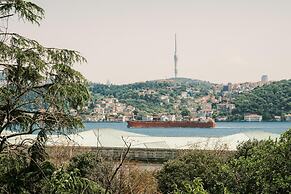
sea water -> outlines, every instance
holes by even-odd
[[[127,122],[123,123],[97,122],[95,123],[84,123],[85,127],[86,128],[82,130],[88,130],[104,128],[108,128],[147,135],[152,136],[178,137],[196,137],[194,136],[203,137],[217,137],[235,134],[250,131],[262,131],[271,133],[280,134],[284,133],[287,129],[291,128],[291,122],[217,122],[217,126],[214,128],[127,128]]]

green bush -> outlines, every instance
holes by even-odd
[[[48,161],[39,162],[35,163],[27,153],[18,153],[4,153],[0,154],[0,193],[42,194],[57,193],[103,193],[104,189],[97,183],[81,175],[78,169],[68,171],[63,168],[56,170],[53,164]]]
[[[224,156],[211,154],[207,151],[194,151],[176,159],[166,163],[158,174],[159,188],[163,193],[173,193],[178,188],[180,193],[187,193],[188,190],[194,186],[190,182],[199,176],[202,180],[205,190],[210,193],[228,193],[228,191],[232,193],[290,193],[291,191],[291,129],[289,129],[277,140],[271,140],[259,141],[255,140],[245,142],[237,147],[237,152],[231,156],[228,160],[224,162]],[[185,188],[185,182],[187,183]]]
[[[174,194],[208,194],[208,192],[204,190],[203,186],[202,179],[198,178],[196,178],[191,182],[184,182],[183,184],[183,188],[176,188],[174,192]]]
[[[229,178],[226,182],[230,191],[236,193],[291,193],[291,129],[290,129],[281,135],[280,139],[275,141],[269,140],[259,142],[255,141],[253,143],[249,142],[238,148],[238,154],[227,165],[226,171],[228,171]],[[246,155],[244,150],[248,150]]]
[[[43,193],[64,194],[81,194],[79,193],[88,194],[101,194],[105,192],[104,189],[94,182],[88,179],[79,176],[78,170],[68,172],[62,168],[54,172],[49,181],[46,182],[43,189]]]
[[[35,163],[30,160],[29,155],[22,153],[2,153],[0,156],[0,193],[41,193],[43,184],[46,178],[51,176],[55,169],[54,165],[47,161]]]
[[[176,188],[183,188],[185,181],[188,182],[194,180],[199,177],[203,180],[203,184],[206,190],[212,193],[224,193],[224,185],[220,177],[220,167],[224,161],[224,157],[221,156],[212,152],[195,150],[181,156],[177,159],[166,162],[162,169],[157,176],[160,191],[163,193],[173,193]]]
[[[73,171],[76,169],[78,169],[80,176],[96,182],[106,188],[108,185],[108,180],[109,180],[112,173],[113,165],[114,164],[109,162],[103,161],[105,160],[96,153],[88,152],[87,153],[81,154],[76,156],[71,159],[68,167],[68,171]]]

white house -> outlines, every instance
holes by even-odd
[[[261,115],[253,114],[248,114],[244,116],[244,120],[250,122],[258,122],[262,121],[262,116]]]

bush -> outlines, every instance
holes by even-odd
[[[204,190],[202,180],[200,178],[196,178],[191,182],[187,182],[183,183],[183,188],[176,188],[174,192],[174,194],[208,194],[208,192]]]
[[[30,159],[27,154],[21,153],[2,153],[0,156],[0,193],[42,193],[42,185],[45,178],[51,176],[55,169],[53,165],[47,161],[41,162],[37,164],[37,168],[33,165]]]
[[[164,165],[162,169],[158,174],[157,179],[158,179],[159,187],[162,193],[173,193],[176,188],[183,188],[185,181],[188,182],[194,180],[199,177],[203,180],[203,184],[205,187],[205,189],[211,193],[223,193],[224,189],[224,185],[220,179],[220,167],[224,161],[224,157],[213,152],[194,150],[174,160],[169,161]]]
[[[94,182],[85,178],[79,176],[78,170],[73,171],[69,172],[62,168],[54,172],[49,181],[46,182],[43,189],[43,193],[66,194],[80,194],[78,193],[90,194],[94,193],[95,194],[101,194],[105,192],[104,189]]]
[[[219,155],[211,154],[207,151],[194,151],[176,159],[166,163],[158,175],[159,189],[164,193],[172,193],[176,191],[187,193],[189,189],[193,189],[193,184],[190,182],[196,178],[200,177],[206,191],[210,193],[228,193],[228,191],[232,193],[291,193],[291,129],[289,129],[277,140],[271,140],[259,141],[255,140],[246,142],[238,146],[236,153],[226,160],[224,159],[223,155]]]
[[[68,167],[68,171],[73,171],[78,168],[79,174],[80,176],[86,178],[95,182],[101,185],[105,188],[107,187],[109,183],[110,177],[112,175],[113,169],[113,162],[109,162],[103,161],[105,160],[96,153],[89,152],[82,154],[76,156],[71,159]]]
[[[253,143],[249,142],[238,148],[238,154],[227,165],[227,169],[229,177],[228,181],[226,183],[230,191],[236,193],[291,193],[291,129],[290,129],[281,135],[280,139],[275,141],[269,140],[259,142],[255,141]],[[248,150],[246,155],[244,150]]]
[[[104,189],[95,182],[88,179],[82,176],[77,169],[70,171],[66,170],[63,168],[56,170],[53,164],[48,161],[39,162],[35,163],[27,153],[9,152],[11,153],[4,153],[0,154],[0,193],[15,193],[32,194],[67,193],[103,193]]]

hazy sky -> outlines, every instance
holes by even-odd
[[[40,27],[20,22],[15,17],[10,24],[10,29],[35,39],[48,46],[61,47],[79,50],[87,59],[89,63],[76,67],[91,81],[105,83],[107,79],[116,84],[173,77],[174,71],[173,59],[174,47],[174,33],[177,32],[178,50],[178,76],[211,81],[216,83],[258,81],[262,74],[267,74],[271,80],[287,79],[291,77],[291,0],[85,0],[81,1],[71,0],[37,0],[36,2],[45,9],[46,15]]]

